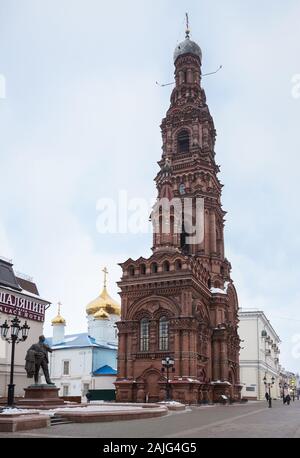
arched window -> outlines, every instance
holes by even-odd
[[[157,273],[158,271],[158,267],[156,263],[152,263],[151,266],[151,273]]]
[[[167,319],[164,315],[164,317],[161,317],[159,321],[159,350],[163,351],[167,351],[169,348],[169,324]]]
[[[146,273],[146,265],[144,264],[143,263],[140,267],[140,271],[141,275],[145,275]]]
[[[163,271],[165,272],[169,272],[170,270],[170,263],[167,261],[166,260],[163,264]]]
[[[135,271],[134,266],[129,266],[128,270],[129,276],[134,276],[135,275]]]
[[[149,320],[146,318],[145,318],[141,320],[140,325],[140,350],[143,351],[149,351]]]
[[[189,137],[189,133],[187,130],[183,130],[179,133],[178,138],[178,152],[181,153],[185,153],[189,152],[189,143],[190,145]]]
[[[182,269],[182,265],[181,260],[176,260],[175,263],[175,270],[180,270]]]

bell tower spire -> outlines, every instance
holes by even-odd
[[[173,233],[176,222],[174,215],[170,213],[169,233],[165,233],[160,229],[154,233],[154,251],[169,250],[178,250],[185,254],[191,255],[202,259],[206,269],[211,272],[211,281],[218,277],[218,284],[223,286],[225,281],[229,279],[230,265],[225,258],[224,249],[224,217],[226,213],[222,210],[221,201],[222,185],[218,178],[219,168],[215,161],[215,145],[216,133],[213,120],[206,102],[205,92],[201,85],[201,74],[202,52],[198,44],[190,39],[189,17],[186,12],[186,39],[176,47],[174,55],[175,75],[176,84],[171,95],[170,107],[161,125],[163,145],[163,153],[160,163],[161,169],[156,178],[156,183],[158,191],[158,201],[170,195],[170,199],[180,199],[183,207],[185,199],[193,199],[193,218],[197,217],[196,203],[197,199],[204,199],[204,212],[203,216],[204,236],[202,241],[193,245],[187,243],[188,233],[183,214],[180,235]],[[160,219],[160,225],[164,216],[158,216],[156,222]]]
[[[189,38],[190,33],[189,20],[189,16],[187,12],[186,15],[186,38]]]

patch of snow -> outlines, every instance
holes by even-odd
[[[217,380],[219,381],[212,381],[211,384],[213,385],[220,384],[225,385],[223,384],[231,386],[231,383],[227,381],[223,381]]]
[[[161,401],[163,402],[159,402],[158,404],[171,405],[178,406],[176,405],[180,406],[185,405],[181,403],[176,401]]]
[[[224,287],[227,294],[228,286],[232,283],[228,281],[227,281],[224,283]]]
[[[79,337],[75,336],[73,337],[68,337],[64,338],[63,342],[71,342],[77,339]]]
[[[210,287],[210,292],[214,294],[220,294],[225,295],[227,294],[227,290],[223,290],[219,288],[216,288],[212,287],[211,289]]]
[[[29,412],[29,411],[33,413],[39,413],[40,411],[36,409],[32,409],[28,410],[29,409],[10,408],[4,408],[4,409],[0,414],[1,415],[6,414],[4,415],[8,415],[25,414]]]
[[[15,408],[5,409],[0,415],[7,414],[13,415],[18,414],[30,414],[36,413],[48,415],[53,416],[58,412],[102,412],[125,411],[130,411],[138,409],[139,410],[143,409],[143,406],[136,404],[132,404],[120,405],[112,403],[111,405],[104,405],[103,406],[104,402],[97,401],[97,404],[87,406],[77,407],[61,407],[53,409],[46,410],[32,409],[19,409]]]
[[[68,411],[69,412],[110,412],[118,410],[127,411],[129,411],[139,409],[143,409],[143,407],[141,406],[136,405],[132,406],[126,405],[119,406],[116,404],[113,404],[109,405],[91,405],[83,407],[74,407],[60,408],[52,409],[46,412],[52,412],[56,413],[57,411],[62,412]]]

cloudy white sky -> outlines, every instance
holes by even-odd
[[[130,198],[143,197],[149,200],[155,196],[154,179],[161,152],[160,122],[168,108],[171,87],[159,88],[154,82],[170,82],[173,78],[172,54],[177,43],[184,38],[184,12],[190,11],[192,38],[200,44],[203,52],[203,72],[211,72],[222,63],[224,69],[215,76],[204,78],[203,83],[218,133],[216,153],[224,185],[223,206],[227,212],[226,241],[227,255],[233,266],[233,275],[239,294],[240,306],[263,309],[282,339],[282,362],[287,369],[300,371],[295,344],[300,333],[299,251],[300,247],[298,198],[299,192],[300,140],[299,135],[300,99],[292,95],[292,78],[300,74],[300,0],[150,0],[0,0],[0,72],[6,83],[6,98],[0,98],[0,254],[13,259],[16,269],[34,276],[42,296],[54,303],[61,299],[69,332],[85,331],[85,305],[98,294],[102,284],[102,267],[108,265],[110,290],[117,299],[120,270],[117,264],[127,258],[150,255],[151,234],[99,234],[97,230],[97,200],[106,197],[117,197],[119,190],[126,190]],[[47,314],[45,333],[51,333],[50,319],[57,313],[54,305]]]

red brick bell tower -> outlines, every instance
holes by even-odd
[[[152,215],[154,231],[152,256],[148,259],[128,260],[121,264],[123,275],[120,283],[122,306],[122,315],[119,324],[118,377],[116,383],[117,400],[138,402],[166,400],[166,375],[161,371],[163,359],[168,356],[174,359],[174,371],[170,375],[171,399],[188,403],[216,401],[224,394],[236,399],[240,398],[239,365],[240,340],[237,332],[238,322],[238,301],[236,291],[230,276],[231,266],[224,254],[224,212],[221,205],[221,194],[222,186],[217,176],[219,168],[215,161],[215,126],[207,105],[205,93],[201,85],[201,71],[202,55],[200,47],[191,40],[187,29],[185,41],[178,45],[174,53],[175,73],[175,86],[171,96],[171,105],[162,123],[163,154],[160,163],[160,170],[155,180],[158,192],[158,199]],[[202,221],[202,236],[192,239],[187,222],[188,214],[194,227],[197,219]],[[185,202],[189,202],[189,212],[183,212]],[[171,203],[165,212],[163,203]]]

